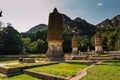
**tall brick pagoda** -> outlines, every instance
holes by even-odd
[[[74,33],[72,40],[72,55],[78,55],[79,51],[78,53],[78,40],[76,35]]]
[[[63,35],[62,20],[62,15],[58,12],[59,11],[55,8],[52,13],[50,13],[49,17],[48,30],[47,35],[48,49],[46,55],[46,60],[49,61],[60,61],[64,60],[64,56],[62,48],[63,39]]]
[[[103,49],[101,36],[100,33],[96,33],[95,36],[95,52],[98,53],[103,53]]]

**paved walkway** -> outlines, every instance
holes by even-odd
[[[78,80],[82,78],[87,75],[87,71],[86,70],[96,65],[94,64],[90,66],[89,66],[86,68],[82,70],[77,73],[77,76],[71,78],[70,80]],[[102,62],[104,61],[100,61],[95,64],[98,64]]]
[[[19,64],[19,62],[3,62],[5,63],[0,63],[0,66],[8,65],[12,65]],[[44,61],[37,61],[36,59],[36,62],[46,62]]]
[[[19,64],[19,62],[6,62],[4,63],[0,63],[0,66],[8,65],[12,65]]]

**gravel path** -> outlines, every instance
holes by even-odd
[[[9,65],[19,64],[19,62],[8,62],[4,63],[1,63],[0,66]]]

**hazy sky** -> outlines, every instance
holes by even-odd
[[[13,27],[19,31],[20,32],[24,32],[28,30],[32,27],[39,24],[43,23],[48,24],[48,17],[49,13],[53,11],[54,7],[57,7],[59,12],[67,15],[71,18],[73,19],[77,17],[79,17],[83,19],[88,20],[86,21],[92,24],[96,24],[102,21],[107,18],[111,18],[119,14],[120,14],[120,0],[0,0],[0,8],[3,12],[3,17],[0,17],[0,21],[2,21],[6,23],[12,23]]]

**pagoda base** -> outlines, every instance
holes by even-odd
[[[78,55],[80,53],[77,51],[72,51],[71,55]]]
[[[66,60],[63,58],[46,58],[46,61],[49,62],[53,61],[56,62],[62,62]]]
[[[73,46],[71,55],[78,55],[79,54],[78,49],[77,47],[74,47]]]
[[[46,61],[64,61],[64,54],[62,53],[52,53],[48,52],[47,54],[46,52]]]
[[[94,51],[98,54],[103,54],[105,52],[103,51]]]
[[[48,49],[46,55],[46,61],[63,61],[64,60],[64,56],[62,48],[62,41],[49,41],[48,44]]]
[[[102,46],[95,46],[95,52],[99,54],[100,54],[104,53],[103,48]]]

